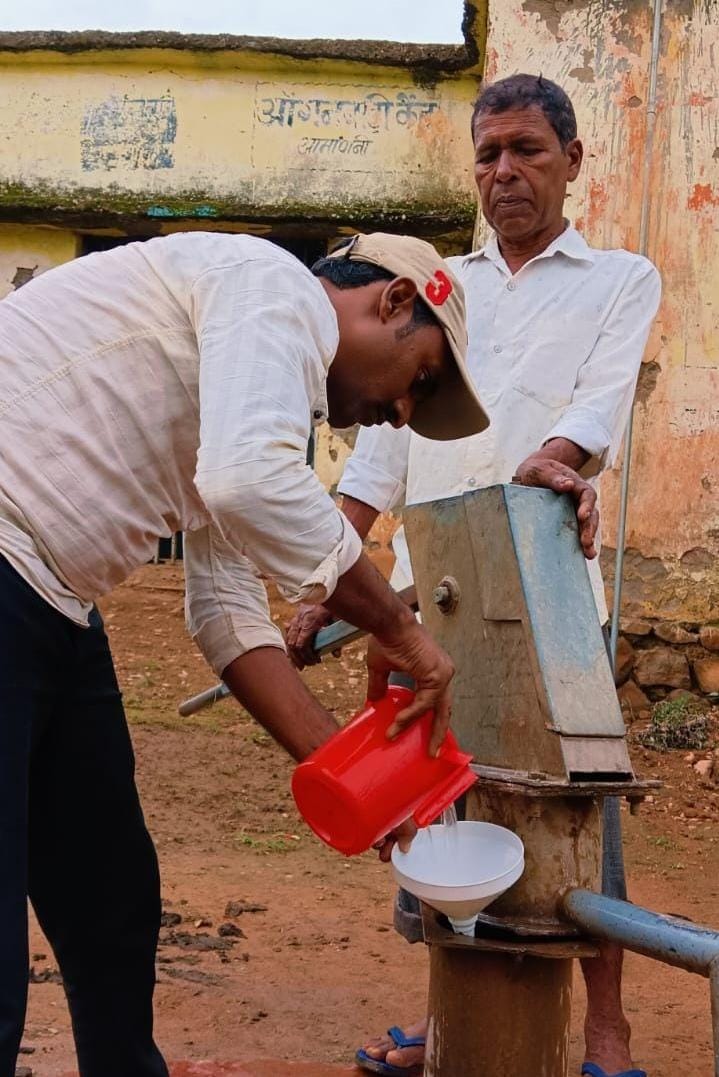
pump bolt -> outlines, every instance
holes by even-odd
[[[458,582],[452,577],[446,575],[433,590],[432,598],[433,602],[439,609],[441,613],[447,615],[453,612],[457,607],[460,597],[460,592]]]

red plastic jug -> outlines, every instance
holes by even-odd
[[[347,855],[363,853],[401,822],[411,816],[419,827],[426,826],[474,783],[475,777],[468,765],[472,757],[460,751],[452,734],[448,733],[437,757],[433,758],[428,753],[433,714],[430,710],[391,741],[385,735],[398,713],[412,701],[414,693],[408,688],[392,685],[381,700],[366,704],[363,710],[297,767],[292,778],[292,792],[299,811],[316,835],[329,845]]]

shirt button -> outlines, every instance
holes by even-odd
[[[319,420],[323,418],[323,413],[321,410],[317,409],[313,411],[313,417],[315,420]]]
[[[473,488],[476,484],[476,479],[472,477],[470,477],[467,481],[467,485]]]
[[[516,290],[517,285],[516,284],[513,280],[510,280],[507,284],[507,290],[512,291]]]
[[[497,354],[498,354],[502,352],[502,346],[499,344],[495,344],[493,348],[493,351]]]

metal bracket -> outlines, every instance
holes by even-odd
[[[446,947],[468,949],[476,951],[523,955],[541,958],[554,959],[597,957],[599,953],[598,947],[587,939],[555,938],[532,939],[508,935],[504,938],[481,934],[481,923],[478,923],[478,933],[474,938],[457,934],[443,924],[443,917],[436,910],[422,903],[422,922],[425,942],[430,945],[438,945]]]
[[[507,792],[532,797],[565,797],[584,796],[597,797],[610,796],[625,797],[631,801],[637,801],[662,787],[663,783],[659,780],[649,779],[610,780],[606,781],[596,780],[579,781],[563,780],[537,772],[518,771],[472,763],[471,768],[482,784]]]

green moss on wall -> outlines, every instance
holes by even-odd
[[[232,198],[208,198],[207,191],[190,190],[159,198],[120,189],[62,188],[47,184],[26,185],[0,182],[0,221],[57,224],[75,228],[114,227],[134,233],[159,231],[168,222],[207,220],[227,222],[252,221],[254,225],[317,227],[330,225],[419,232],[429,235],[451,232],[470,233],[474,223],[475,207],[473,199],[444,200],[439,205],[420,198],[381,204],[370,199],[330,196],[311,203],[289,195],[274,204],[265,197],[257,202],[239,192]]]

